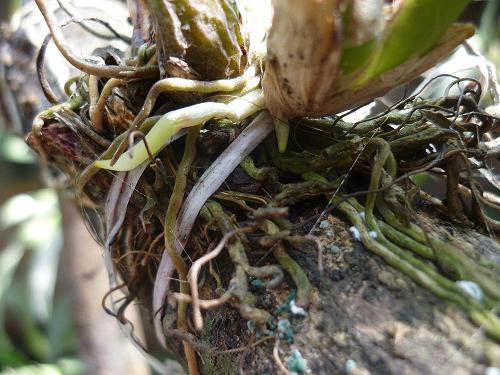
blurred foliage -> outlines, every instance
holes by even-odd
[[[0,210],[0,374],[33,375],[75,375],[83,373],[82,363],[75,358],[76,354],[75,335],[73,328],[68,298],[56,291],[56,277],[58,273],[58,262],[62,244],[62,234],[56,193],[49,189],[41,189],[34,155],[21,138],[5,133],[0,116]],[[0,20],[6,20],[23,1],[17,0],[0,0]],[[12,196],[14,192],[26,192]]]
[[[69,301],[66,295],[57,292],[56,279],[58,272],[58,264],[62,243],[62,234],[56,193],[50,189],[41,189],[16,195],[0,203],[0,374],[82,374],[82,364],[75,358],[76,348]],[[25,191],[38,184],[30,180],[37,179],[37,174],[25,174],[26,166],[31,166],[35,159],[31,152],[21,139],[6,134],[0,128],[0,163],[5,171],[0,178],[0,190],[5,191],[11,190],[8,185],[15,183],[15,189]],[[12,175],[15,171],[20,172],[18,176]]]
[[[6,162],[15,163],[34,163],[36,159],[34,155],[31,151],[26,145],[24,141],[16,136],[10,135],[0,130],[0,158]]]
[[[482,15],[480,23],[480,27],[478,31],[477,36],[481,50],[492,63],[498,68],[500,68],[500,0],[489,0],[487,3]]]
[[[20,0],[0,0],[0,21],[3,19],[8,19],[21,4],[23,2]]]

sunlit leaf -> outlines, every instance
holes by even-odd
[[[415,60],[411,60],[381,75],[362,85],[353,85],[351,80],[348,76],[339,78],[337,85],[337,90],[333,89],[329,96],[325,100],[324,105],[316,111],[309,114],[320,116],[333,113],[337,113],[360,104],[365,103],[379,96],[384,94],[395,87],[410,81],[416,78],[430,68],[450,54],[458,45],[474,34],[474,27],[469,24],[456,24],[451,26],[442,39],[427,53]]]
[[[384,0],[350,0],[349,4],[346,8],[343,14],[343,34],[345,37],[342,48],[342,54],[340,63],[342,74],[349,74],[359,69],[367,64],[370,58],[376,50],[381,38],[384,24]]]
[[[274,116],[280,118],[290,118],[306,116],[320,116],[337,113],[382,95],[391,89],[415,78],[444,58],[474,32],[470,25],[453,24],[470,0],[404,0],[385,25],[383,20],[376,19],[386,17],[381,13],[382,5],[379,1],[351,0],[347,3],[336,0],[309,1],[297,0],[274,0],[274,16],[267,42],[267,62],[263,83],[267,107]],[[370,14],[368,7],[374,7]]]
[[[42,322],[47,322],[50,318],[52,313],[53,299],[55,288],[59,256],[62,245],[62,233],[56,229],[53,233],[52,238],[34,250],[31,258],[28,273],[29,298],[32,303],[30,305],[30,310],[37,321]]]
[[[407,61],[412,58],[416,59],[431,49],[443,36],[451,25],[459,16],[470,0],[405,0],[385,29],[383,38],[379,43],[369,65],[357,83],[359,85],[369,81]]]
[[[8,325],[13,325],[19,335],[18,339],[22,339],[23,344],[30,356],[42,361],[48,359],[51,353],[51,349],[47,339],[30,312],[30,303],[26,285],[21,280],[17,280],[11,287],[6,294],[6,305],[8,308],[10,321]]]
[[[59,295],[54,300],[51,309],[51,314],[47,329],[47,335],[52,351],[52,355],[57,358],[67,354],[76,350],[76,338],[74,332],[73,317],[69,295]]]
[[[24,365],[28,363],[28,359],[18,350],[9,342],[8,345],[3,339],[0,335],[0,363],[5,367],[18,367]],[[7,372],[0,372],[0,374],[4,374]]]
[[[15,225],[27,220],[35,213],[36,209],[36,202],[31,195],[27,194],[20,194],[15,196],[10,199],[0,207],[0,228],[4,229],[11,226]]]

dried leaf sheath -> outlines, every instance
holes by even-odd
[[[448,1],[437,4],[415,0],[405,0],[396,11],[392,12],[390,6],[385,12],[390,18],[384,26],[381,2],[377,8],[374,3],[361,0],[353,0],[347,3],[333,0],[317,0],[313,1],[299,0],[275,0],[273,24],[270,30],[267,43],[267,61],[263,84],[268,108],[274,115],[284,119],[305,116],[316,116],[334,114],[385,93],[392,88],[416,77],[434,64],[447,56],[458,45],[473,34],[473,27],[465,25],[450,26],[466,5],[468,0],[458,1],[452,4]],[[361,11],[370,5],[379,12],[373,12],[379,19],[366,15]]]
[[[268,51],[266,69],[263,85],[269,110],[274,114],[281,113],[288,118],[297,117],[315,108],[321,108],[323,98],[334,83],[338,72],[341,53],[341,16],[339,6],[341,1],[335,0],[312,1],[304,0],[273,0],[274,13],[273,22],[267,41]]]
[[[132,21],[133,27],[132,41],[131,48],[131,54],[133,55],[137,53],[139,47],[145,43],[151,42],[152,30],[152,22],[151,15],[147,6],[147,0],[127,0],[128,7]]]

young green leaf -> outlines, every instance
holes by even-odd
[[[381,38],[385,21],[383,0],[351,0],[342,15],[342,31],[344,36],[340,66],[341,66],[341,74],[348,74],[356,71],[367,64],[376,49],[377,45]]]
[[[447,56],[461,43],[468,38],[474,35],[474,26],[470,24],[456,24],[451,26],[445,34],[435,45],[432,49],[419,58],[412,59],[384,73],[361,85],[353,85],[352,80],[349,76],[340,77],[337,83],[325,100],[323,105],[318,111],[310,112],[309,116],[322,116],[328,114],[337,113],[349,108],[365,103],[370,100],[383,94],[395,87],[410,81],[432,67]]]
[[[459,16],[470,0],[405,0],[384,30],[384,35],[381,41],[379,42],[369,65],[357,81],[357,85],[359,86],[396,67],[412,59],[417,59],[430,50],[444,35],[450,26]]]

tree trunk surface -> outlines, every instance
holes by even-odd
[[[318,271],[317,253],[314,248],[289,250],[289,254],[303,267],[313,285],[312,300],[307,317],[281,315],[289,318],[294,332],[293,343],[279,342],[279,356],[285,365],[293,350],[298,349],[307,362],[312,374],[485,374],[487,367],[500,367],[500,346],[485,336],[481,328],[473,325],[459,308],[440,299],[366,249],[360,242],[354,241],[342,217],[329,216],[329,226],[318,233],[323,243],[335,242],[339,248],[336,254],[325,250],[323,276]],[[242,354],[235,355],[230,359],[223,356],[202,361],[203,374],[234,374],[238,365],[244,374],[272,374],[279,373],[272,355],[274,342],[270,340]],[[245,346],[250,340],[251,336],[246,325],[234,323],[238,320],[238,314],[229,308],[221,308],[207,313],[204,317],[209,342],[220,347]],[[441,235],[441,239],[460,245],[470,244],[487,258],[498,263],[500,259],[500,254],[494,241],[470,229],[465,229],[438,219],[430,220],[427,214],[421,213]],[[257,305],[271,310],[278,300],[283,301],[282,292],[266,290],[258,295],[259,301]],[[288,279],[288,285],[294,284]]]

